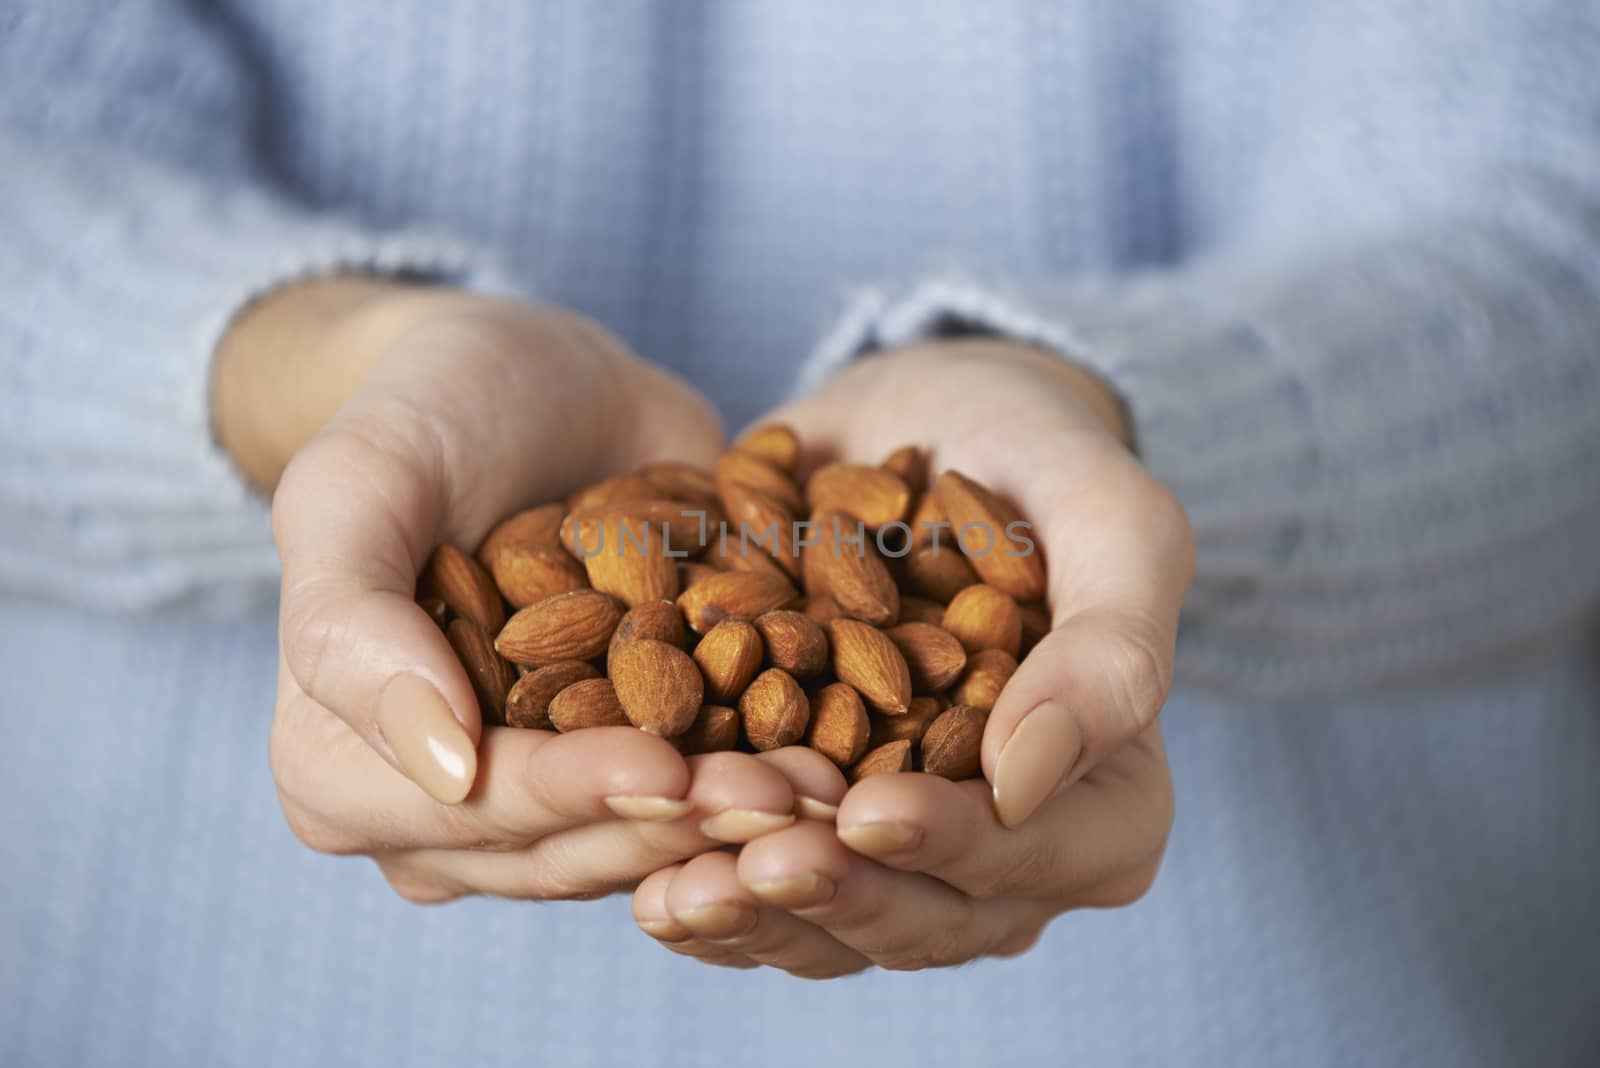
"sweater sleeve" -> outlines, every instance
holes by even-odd
[[[1035,283],[947,276],[865,291],[811,359],[810,383],[856,353],[943,334],[985,332],[1036,342],[1097,369],[1129,403],[1144,462],[1186,502],[1199,542],[1198,570],[1180,638],[1179,681],[1223,692],[1310,695],[1470,671],[1571,635],[1600,601],[1600,85],[1584,69],[1553,69],[1547,55],[1582,56],[1574,40],[1597,41],[1592,15],[1576,26],[1517,20],[1472,36],[1501,34],[1497,94],[1518,90],[1487,118],[1470,93],[1427,124],[1407,103],[1439,96],[1428,69],[1460,69],[1449,33],[1431,43],[1444,54],[1409,68],[1423,83],[1383,86],[1389,112],[1337,117],[1352,98],[1310,96],[1297,119],[1308,140],[1284,145],[1263,169],[1262,197],[1222,227],[1212,247],[1178,265],[1120,276]],[[1420,132],[1399,162],[1385,163],[1384,124]],[[1566,32],[1567,49],[1538,49],[1541,34]],[[1339,145],[1336,122],[1364,132]]]
[[[116,4],[73,0],[24,6],[0,32],[0,168],[7,178],[0,202],[0,352],[0,526],[0,588],[121,610],[185,603],[219,610],[269,599],[278,575],[265,502],[254,494],[213,439],[209,409],[209,369],[214,346],[239,308],[285,282],[322,273],[360,271],[498,288],[495,270],[443,235],[387,231],[313,209],[277,185],[249,135],[261,116],[246,62],[230,53],[226,35],[183,3]]]

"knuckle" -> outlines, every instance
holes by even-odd
[[[1171,691],[1173,665],[1169,641],[1154,623],[1141,619],[1124,621],[1106,664],[1114,702],[1131,733],[1137,733],[1153,723]]]
[[[1098,885],[1080,895],[1078,902],[1081,906],[1095,908],[1122,908],[1136,903],[1153,889],[1159,870],[1158,861],[1142,864],[1118,877]]]
[[[286,798],[280,790],[280,803],[290,830],[301,844],[317,853],[333,856],[345,856],[358,855],[364,852],[364,844],[334,822]]]
[[[1045,891],[1049,884],[1058,880],[1061,867],[1062,844],[1049,838],[1042,838],[1023,850],[1008,864],[998,865],[981,880],[972,896],[984,899],[1036,896]]]

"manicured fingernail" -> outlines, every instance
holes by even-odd
[[[830,878],[815,872],[752,884],[749,888],[764,900],[781,907],[790,908],[810,907],[821,904],[832,898],[836,890],[836,884]]]
[[[827,822],[834,822],[838,812],[838,806],[831,804],[803,795],[796,795],[794,811],[799,818]]]
[[[740,844],[791,825],[796,817],[792,814],[775,814],[756,810],[728,809],[707,818],[699,824],[701,832],[709,837],[732,844]]]
[[[855,851],[871,854],[884,854],[902,852],[915,848],[922,842],[924,834],[922,828],[899,822],[882,821],[860,824],[839,828],[836,833],[845,844]]]
[[[636,921],[641,930],[661,941],[672,942],[680,942],[692,937],[693,933],[673,919],[661,919],[659,920],[640,920]]]
[[[476,772],[476,751],[470,736],[454,716],[441,694],[429,683],[414,675],[400,674],[387,683],[379,697],[376,720],[378,730],[392,750],[404,773],[436,800],[446,804],[460,803],[470,791]]]
[[[673,820],[686,815],[693,809],[693,804],[686,800],[644,795],[616,795],[604,798],[607,807],[618,816],[625,819],[656,822]]]
[[[755,910],[747,906],[730,902],[717,902],[676,913],[674,917],[700,937],[716,940],[733,938],[746,933],[755,926],[759,915]]]
[[[996,765],[994,795],[997,816],[1006,827],[1014,827],[1024,822],[1057,787],[1081,753],[1081,735],[1076,720],[1065,706],[1055,701],[1046,701],[1033,709],[1020,723],[1002,749]]]

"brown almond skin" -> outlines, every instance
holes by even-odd
[[[798,436],[791,426],[781,423],[770,423],[753,428],[741,437],[735,446],[738,450],[756,456],[777,468],[792,478],[797,473],[801,452],[801,444]]]
[[[519,543],[535,544],[547,549],[559,549],[561,545],[560,531],[562,520],[567,511],[563,504],[548,504],[519,512],[503,520],[493,528],[480,545],[475,555],[481,565],[492,573],[496,554],[502,546]]]
[[[548,715],[555,729],[563,733],[602,726],[628,726],[630,723],[616,695],[612,681],[604,677],[577,681],[559,691],[549,704]]]
[[[988,541],[989,551],[979,554],[963,549],[984,581],[1006,593],[1020,603],[1040,600],[1045,595],[1045,568],[1042,552],[1032,531],[1024,531],[1034,543],[1030,546],[1025,542],[1008,534],[1006,527],[1022,518],[1016,510],[983,485],[954,470],[939,475],[935,488],[940,503],[953,525],[956,539],[968,524],[977,523],[988,528],[989,536],[974,530],[965,542],[977,549]]]
[[[567,500],[567,512],[578,512],[610,505],[618,502],[646,499],[654,497],[654,488],[649,481],[638,475],[620,475],[597,482],[573,494]]]
[[[781,609],[766,613],[756,619],[754,625],[760,633],[770,663],[798,679],[812,678],[823,671],[829,664],[829,647],[827,637],[821,626],[800,612]]]
[[[861,532],[855,516],[835,510],[819,509],[811,515],[811,522],[817,526],[809,533],[817,539],[804,550],[803,570],[808,594],[824,594],[831,597],[848,616],[876,625],[890,625],[899,618],[899,591],[870,531]],[[859,546],[853,540],[859,531],[864,539]]]
[[[908,711],[912,693],[909,669],[904,657],[885,633],[864,623],[850,619],[838,619],[829,624],[828,630],[832,645],[834,672],[840,680],[850,684],[875,708],[887,714],[902,714]]]
[[[622,604],[613,597],[595,590],[578,590],[545,599],[515,613],[501,630],[495,642],[496,652],[515,663],[539,666],[564,660],[592,660],[604,653],[624,611]]]
[[[844,611],[832,597],[826,594],[816,594],[807,597],[805,606],[803,610],[807,617],[824,627],[830,622],[845,615]]]
[[[728,522],[728,553],[767,553],[791,579],[798,580],[800,576],[800,557],[794,544],[795,514],[773,497],[746,485],[736,483],[725,486],[722,499]]]
[[[797,743],[805,734],[809,719],[809,702],[802,688],[789,674],[778,668],[771,668],[756,676],[739,700],[739,709],[746,738],[757,750],[768,751]]]
[[[1015,657],[1019,654],[1022,634],[1022,616],[1019,608],[1012,598],[995,587],[983,583],[962,589],[945,609],[943,628],[956,637],[968,653],[986,649],[1000,649]]]
[[[1024,656],[1047,635],[1052,628],[1052,621],[1048,610],[1043,606],[1035,604],[1020,606],[1022,626],[1020,656]]]
[[[914,693],[928,694],[940,692],[954,684],[965,668],[967,655],[957,637],[941,627],[926,623],[903,623],[884,631],[907,661]]]
[[[693,660],[681,649],[667,643],[650,639],[638,639],[623,645],[608,661],[609,676],[628,720],[646,732],[667,738],[683,733],[692,725],[703,702],[703,679]]]
[[[435,597],[423,597],[418,600],[418,604],[427,613],[441,629],[445,629],[450,621],[451,615],[449,608],[442,599]]]
[[[645,466],[637,473],[655,489],[655,496],[699,506],[716,503],[717,499],[715,485],[710,472],[697,466],[678,462],[662,462]]]
[[[764,654],[764,643],[754,625],[746,620],[725,620],[709,630],[694,649],[693,658],[704,677],[706,692],[715,702],[735,702],[761,668]]]
[[[842,768],[853,765],[867,750],[871,727],[865,704],[857,691],[847,683],[837,682],[821,688],[810,700],[810,724],[807,734],[807,744]]]
[[[614,552],[623,526],[627,526],[627,546],[631,551],[648,537],[648,548],[679,559],[705,551],[725,517],[720,504],[715,501],[703,504],[653,498],[623,501],[571,513],[563,520],[560,533],[564,550],[581,561],[598,547]]]
[[[722,572],[751,572],[782,577],[788,582],[789,577],[774,557],[753,542],[753,538],[742,548],[739,542],[738,531],[730,527],[724,535],[718,535],[701,559]]]
[[[980,577],[971,564],[950,540],[948,531],[942,531],[938,546],[924,545],[914,548],[905,559],[907,582],[913,590],[936,602],[947,603],[963,589],[980,582]]]
[[[531,542],[511,542],[501,544],[491,558],[491,569],[495,583],[506,600],[516,609],[524,608],[550,596],[587,587],[589,583],[583,570],[562,550]]]
[[[646,639],[661,641],[683,649],[687,643],[687,633],[682,614],[674,601],[656,601],[641,604],[630,609],[624,614],[611,638],[607,653],[608,657],[615,656],[620,647],[632,641]]]
[[[464,618],[457,618],[448,625],[446,633],[450,645],[465,668],[479,702],[484,721],[491,724],[503,723],[507,694],[517,679],[515,669],[495,652],[492,638],[477,624]]]
[[[915,745],[919,744],[927,728],[944,710],[944,705],[936,698],[924,696],[914,697],[907,713],[897,716],[875,715],[871,717],[871,728],[867,748],[876,748],[889,742],[904,739]]]
[[[740,717],[737,709],[721,705],[703,704],[694,722],[686,732],[671,739],[672,743],[686,756],[714,752],[730,751],[737,746],[740,730]]]
[[[917,494],[927,485],[929,473],[926,454],[916,445],[906,445],[894,451],[879,465],[884,469],[896,475],[909,487],[913,495]]]
[[[505,722],[511,727],[548,730],[555,729],[548,711],[556,694],[577,682],[601,678],[600,672],[592,665],[583,661],[561,661],[535,669],[520,677],[511,688],[505,700]]]
[[[953,546],[953,532],[949,525],[949,519],[939,502],[936,493],[928,492],[922,495],[908,523],[911,528],[911,543],[915,548],[932,544],[936,536],[940,545]]]
[[[847,773],[847,778],[851,785],[874,775],[910,771],[912,767],[912,743],[904,739],[889,742],[868,751]]]
[[[454,615],[469,619],[491,634],[497,633],[505,622],[505,609],[500,593],[491,575],[474,559],[449,543],[440,543],[425,566],[420,583],[420,592],[423,597],[434,597],[443,601]]]
[[[985,649],[969,655],[967,667],[950,696],[955,703],[971,705],[986,710],[992,710],[1002,690],[1018,667],[1016,659],[1000,649]]]
[[[688,561],[679,563],[680,585],[680,591],[688,589],[706,579],[722,572],[709,564],[698,561]]]
[[[677,597],[679,590],[677,559],[668,556],[661,527],[636,517],[613,512],[595,523],[593,539],[582,540],[583,565],[592,588],[616,597],[629,607]]]
[[[912,494],[909,486],[896,474],[883,468],[864,464],[839,462],[828,464],[816,470],[807,481],[805,489],[807,500],[813,510],[841,511],[857,517],[874,530],[888,523],[904,520],[909,512]]]
[[[900,611],[900,623],[914,622],[927,623],[942,627],[945,608],[943,604],[926,598],[908,594],[901,596]]]
[[[778,467],[756,455],[739,449],[732,449],[721,454],[715,464],[713,478],[720,498],[725,494],[729,485],[743,484],[771,496],[796,516],[807,512],[804,496],[791,477]]]
[[[982,739],[989,712],[971,705],[957,704],[941,713],[926,729],[919,746],[922,771],[956,781],[969,779],[979,775]]]
[[[766,612],[780,607],[796,596],[796,589],[783,575],[754,572],[725,572],[701,582],[680,594],[678,602],[692,630],[701,634],[725,619],[753,620]]]

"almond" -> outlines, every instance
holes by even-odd
[[[600,672],[592,665],[583,661],[560,661],[533,670],[522,676],[511,688],[505,699],[505,721],[509,726],[530,729],[554,729],[549,712],[550,703],[558,693],[577,682],[600,678]]]
[[[911,530],[911,543],[914,548],[937,542],[942,545],[953,545],[953,539],[948,517],[945,513],[935,493],[929,491],[921,497],[909,523]]]
[[[912,743],[904,739],[889,742],[868,751],[847,773],[847,779],[853,784],[874,775],[910,771],[912,766]]]
[[[444,602],[454,614],[470,620],[492,634],[498,632],[505,621],[505,612],[500,593],[489,573],[474,559],[449,543],[442,543],[435,550],[424,569],[420,585],[422,596],[438,598]]]
[[[563,504],[548,504],[519,512],[503,520],[492,529],[478,548],[476,558],[485,569],[493,572],[495,555],[505,545],[520,543],[537,545],[547,549],[559,548],[561,544],[560,526],[567,511]]]
[[[758,546],[751,544],[749,539],[741,551],[738,530],[731,528],[719,532],[702,559],[720,571],[729,572],[754,573],[775,576],[789,580],[788,574],[779,564],[775,558]]]
[[[782,470],[755,454],[736,449],[722,453],[716,462],[713,477],[720,498],[725,494],[728,486],[741,484],[762,492],[776,500],[796,516],[807,511],[804,498],[794,480]]]
[[[653,496],[700,506],[717,504],[716,488],[710,472],[693,465],[677,462],[663,462],[645,466],[638,473],[654,490]]]
[[[929,599],[912,595],[901,595],[899,619],[903,623],[911,622],[928,623],[942,627],[945,608],[943,604]]]
[[[616,695],[612,681],[605,678],[594,678],[575,682],[560,690],[549,703],[548,716],[556,730],[565,733],[588,728],[612,726],[629,726],[629,721]]]
[[[822,688],[810,700],[810,724],[806,742],[809,746],[841,767],[847,767],[859,759],[867,749],[871,726],[865,705],[857,691],[847,683],[836,682]]]
[[[739,700],[739,709],[746,737],[757,750],[766,751],[794,744],[804,736],[809,720],[809,705],[805,693],[792,676],[778,668],[771,668],[756,676]]]
[[[1004,651],[996,649],[984,649],[969,655],[967,667],[950,696],[957,704],[967,704],[986,710],[992,710],[1002,690],[1018,667],[1016,659]]]
[[[624,614],[611,638],[607,657],[613,657],[621,647],[629,642],[642,639],[658,640],[682,649],[687,643],[687,634],[681,611],[673,601],[658,601],[641,604],[630,609]]]
[[[798,470],[801,451],[800,441],[797,434],[790,426],[780,423],[772,423],[756,427],[742,436],[736,444],[736,449],[760,458],[792,478]]]
[[[708,564],[698,561],[688,561],[679,563],[680,590],[687,590],[702,581],[720,573],[718,569]]]
[[[1022,613],[1013,599],[993,586],[978,584],[963,589],[952,599],[945,611],[943,627],[957,638],[969,653],[984,649],[1000,649],[1015,657],[1020,649],[1022,626]]]
[[[578,512],[609,505],[619,502],[652,498],[656,492],[649,481],[639,475],[619,475],[598,482],[571,495],[566,502],[568,512]]]
[[[706,633],[694,650],[693,657],[704,677],[707,693],[713,700],[726,702],[736,701],[760,669],[765,649],[759,633],[750,622],[730,619],[717,624]]]
[[[564,549],[581,560],[601,549],[613,548],[625,538],[627,547],[661,548],[668,555],[680,559],[703,552],[715,537],[725,517],[719,503],[696,504],[664,499],[641,499],[623,501],[570,513],[562,522],[560,533]]]
[[[941,713],[927,728],[920,742],[921,769],[925,772],[957,781],[973,778],[979,774],[981,762],[981,745],[989,711],[971,705],[957,704]]]
[[[686,732],[670,739],[683,755],[691,755],[732,750],[737,746],[740,729],[740,718],[737,710],[726,706],[708,704],[702,705],[694,722]]]
[[[889,742],[904,739],[909,741],[914,746],[919,744],[929,724],[944,711],[944,707],[937,698],[925,696],[914,697],[907,713],[897,716],[873,716],[867,748],[875,748]]]
[[[966,653],[957,637],[939,626],[916,622],[899,624],[885,632],[906,660],[914,693],[934,693],[945,690],[958,679],[965,667],[967,659]]]
[[[654,639],[638,639],[622,645],[608,661],[608,671],[617,696],[629,721],[647,732],[662,737],[671,737],[687,731],[696,718],[704,698],[702,677],[693,660],[680,648]]]
[[[899,476],[881,467],[852,463],[831,463],[823,466],[813,473],[806,483],[806,498],[813,510],[841,511],[858,518],[873,530],[890,523],[904,521],[910,509],[912,491]]]
[[[533,542],[511,542],[500,545],[491,558],[491,569],[495,583],[506,599],[517,609],[524,608],[549,596],[587,587],[588,582],[583,571],[566,552]]]
[[[1040,642],[1052,628],[1052,620],[1046,608],[1040,605],[1035,604],[1020,606],[1022,628],[1021,637],[1020,655],[1024,655]]]
[[[604,653],[624,611],[622,605],[613,597],[595,590],[578,590],[545,599],[519,611],[507,621],[496,639],[495,648],[503,657],[516,663],[538,666],[564,660],[585,660],[597,657]]]
[[[977,584],[981,580],[972,565],[951,542],[946,530],[939,544],[914,547],[906,559],[907,579],[912,588],[934,601],[946,603],[964,588]]]
[[[899,592],[886,564],[876,548],[874,535],[850,514],[828,509],[818,509],[811,517],[815,542],[806,546],[803,561],[807,593],[829,595],[847,615],[878,626],[896,622],[899,611]]]
[[[810,678],[823,671],[828,665],[829,651],[827,637],[821,626],[802,613],[790,610],[777,610],[763,614],[754,621],[765,645],[767,656],[772,666],[780,668],[799,679]]]
[[[844,611],[831,596],[824,594],[817,594],[807,597],[803,612],[811,619],[820,625],[824,626],[829,622],[845,615]]]
[[[613,595],[630,607],[676,597],[679,593],[677,561],[668,555],[662,529],[643,519],[613,512],[596,521],[592,529],[594,540],[583,540],[580,544],[584,568],[594,589]],[[584,526],[580,524],[574,528],[580,534],[586,533]]]
[[[495,652],[492,638],[477,624],[462,617],[450,622],[446,632],[449,643],[466,670],[478,700],[485,723],[497,724],[503,722],[507,694],[517,678],[514,669]]]
[[[424,597],[418,600],[419,606],[428,614],[441,629],[446,628],[451,618],[451,614],[449,608],[442,599],[435,597]]]
[[[929,474],[926,454],[916,445],[906,445],[894,451],[880,465],[883,469],[896,475],[908,487],[914,495],[920,492],[927,484]]]
[[[829,623],[828,630],[832,643],[834,672],[840,680],[849,683],[874,707],[888,714],[901,714],[908,710],[912,692],[909,669],[905,659],[887,635],[862,622],[842,618]]]
[[[939,502],[950,518],[958,543],[984,581],[1020,602],[1038,601],[1045,594],[1045,567],[1041,550],[1029,535],[1030,527],[1022,523],[1019,513],[987,488],[952,469],[940,475],[935,487]],[[1015,533],[1012,524],[1021,524],[1021,530]],[[969,532],[965,529],[973,525],[979,528]]]
[[[725,619],[751,620],[786,603],[796,595],[794,587],[781,574],[775,575],[752,572],[725,572],[700,582],[680,595],[678,601],[691,628],[701,635]]]
[[[766,552],[792,580],[800,578],[800,558],[795,546],[795,516],[788,508],[767,494],[736,482],[725,487],[722,497],[729,525],[728,540],[732,550],[741,554]]]

